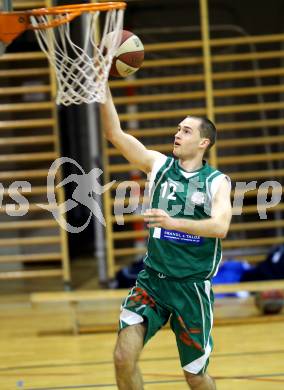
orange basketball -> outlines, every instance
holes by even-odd
[[[127,30],[123,30],[121,36],[121,41],[115,56],[113,59],[112,65],[110,71],[110,75],[117,77],[126,77],[136,72],[141,66],[143,62],[144,58],[144,47],[141,41],[138,36]]]
[[[283,291],[279,290],[267,290],[269,291],[265,291],[256,293],[255,298],[255,303],[257,307],[261,312],[263,314],[275,314],[280,313],[284,305],[284,295]]]

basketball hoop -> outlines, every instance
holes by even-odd
[[[126,2],[108,2],[104,3],[79,4],[37,9],[20,12],[0,12],[0,38],[1,46],[5,47],[26,30],[34,30],[40,47],[48,57],[50,64],[54,67],[57,81],[57,92],[56,103],[65,105],[97,102],[104,103],[106,95],[106,85],[113,58],[118,48],[123,27],[123,19]],[[70,21],[83,14],[85,15],[84,23],[85,31],[82,47],[80,47],[72,41],[70,31]],[[104,27],[99,40],[97,24],[101,12],[106,12]],[[112,33],[110,40],[108,33]]]

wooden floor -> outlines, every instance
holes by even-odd
[[[0,390],[59,390],[116,389],[112,360],[112,352],[116,338],[116,333],[82,334],[74,337],[71,330],[71,310],[67,304],[49,304],[32,307],[29,300],[29,293],[37,291],[62,291],[62,283],[58,281],[3,281],[0,286]],[[216,323],[222,323],[221,319],[236,319],[257,317],[257,323],[238,325],[215,326],[214,333],[215,347],[208,370],[216,379],[218,390],[264,390],[284,389],[284,317],[261,317],[251,299],[217,299],[215,307]],[[144,377],[146,390],[187,390],[181,371],[174,338],[170,330],[166,329],[161,331],[145,348],[141,361],[141,366]],[[112,324],[117,323],[120,301],[111,301],[106,305],[102,303],[81,303],[78,309],[79,313],[78,317],[83,329],[87,330],[107,323]],[[95,265],[93,261],[83,261],[73,264],[73,288],[78,289],[91,289],[98,288]]]
[[[0,390],[30,390],[116,389],[112,360],[112,352],[116,337],[116,333],[84,334],[75,337],[70,330],[70,311],[67,305],[51,304],[36,308],[31,307],[27,294],[7,295],[0,299],[0,319],[1,323],[0,352]],[[214,330],[215,348],[208,371],[216,378],[218,390],[264,390],[284,389],[284,321],[254,324],[223,326],[216,326]],[[145,381],[145,390],[187,389],[183,380],[173,335],[169,329],[161,331],[146,347],[141,360],[141,366]],[[115,320],[119,309],[119,302],[112,302],[106,307],[102,305],[80,305],[80,321],[87,325],[94,322],[101,323]],[[226,303],[229,300],[217,300],[216,316],[223,314],[243,316],[256,310],[251,301],[242,300]]]

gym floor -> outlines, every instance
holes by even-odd
[[[116,389],[112,359],[112,352],[116,337],[116,332],[100,333],[83,333],[76,336],[71,333],[70,312],[69,304],[48,304],[32,307],[29,300],[30,281],[24,287],[22,282],[18,285],[17,294],[10,295],[1,285],[0,314],[1,327],[0,348],[1,359],[0,372],[0,390],[39,390]],[[252,299],[226,299],[216,299],[216,325],[213,333],[215,345],[209,368],[210,374],[215,377],[218,390],[271,390],[284,388],[284,349],[283,314],[272,317],[263,317],[259,315]],[[146,346],[141,359],[141,367],[144,377],[146,390],[186,389],[172,332],[167,328],[158,333]],[[109,323],[115,325],[119,309],[119,301],[96,303],[83,303],[78,306],[78,317],[83,329],[96,324]],[[80,278],[80,288],[85,289],[97,287],[97,278],[84,279],[85,264],[80,264],[77,268],[77,282]],[[257,321],[249,319],[257,315]],[[233,316],[237,320],[232,323]],[[54,289],[58,288],[55,283]]]

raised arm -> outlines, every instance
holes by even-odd
[[[230,194],[231,186],[225,177],[220,184],[217,192],[214,197],[212,205],[211,217],[201,220],[194,220],[170,217],[164,210],[156,209],[147,210],[144,220],[149,223],[149,227],[161,227],[166,229],[180,231],[199,236],[208,237],[225,238],[228,232],[232,215],[232,210],[230,198]]]
[[[115,107],[113,101],[110,91],[108,87],[107,94],[107,99],[105,104],[101,105],[101,110],[103,122],[105,136],[121,153],[130,163],[135,165],[139,169],[147,173],[151,172],[155,160],[162,155],[158,152],[146,149],[144,145],[134,137],[126,133],[122,130],[117,112]]]

